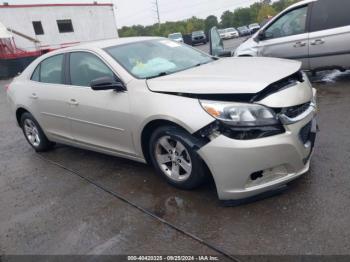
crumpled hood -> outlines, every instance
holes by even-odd
[[[257,57],[235,57],[220,59],[211,63],[180,72],[157,78],[147,80],[147,84],[150,90],[160,92],[198,94],[249,94],[259,92],[271,84],[295,73],[301,68],[301,63],[297,61],[273,58]]]

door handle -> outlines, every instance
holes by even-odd
[[[30,98],[35,99],[39,98],[38,97],[36,93],[32,93],[30,97]]]
[[[68,103],[71,105],[79,105],[78,101],[74,99],[70,99],[70,101]]]
[[[317,39],[313,41],[312,40],[311,45],[320,45],[325,43],[326,42],[322,39]]]
[[[295,43],[294,46],[295,48],[299,47],[303,47],[306,46],[306,42],[299,41]]]

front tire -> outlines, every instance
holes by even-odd
[[[187,190],[195,188],[199,186],[206,181],[206,170],[204,162],[193,148],[196,143],[195,139],[185,131],[179,128],[172,126],[165,126],[159,128],[154,131],[150,139],[149,150],[150,159],[158,174],[167,180],[167,182],[176,187]]]
[[[29,144],[33,147],[36,152],[41,152],[46,151],[52,148],[54,144],[54,143],[50,142],[45,135],[42,129],[36,120],[30,113],[26,112],[21,116],[21,120],[20,121],[22,130],[25,137]]]

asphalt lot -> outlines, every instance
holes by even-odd
[[[349,136],[350,120],[350,72],[340,73],[335,71],[320,74],[312,79],[317,90],[320,108],[319,117],[320,132],[318,136],[310,172],[290,185],[289,189],[284,194],[246,205],[235,207],[223,207],[217,198],[214,185],[209,184],[194,191],[182,191],[169,186],[155,174],[151,167],[127,160],[60,145],[50,152],[37,154],[30,148],[16,124],[6,102],[5,85],[8,81],[0,81],[0,244],[0,254],[164,254],[188,254],[273,255],[350,255],[350,165],[350,140]]]

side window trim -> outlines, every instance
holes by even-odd
[[[89,50],[75,50],[66,53],[67,59],[66,57],[65,68],[66,68],[65,70],[67,85],[72,85],[70,71],[70,57],[72,53],[78,53],[78,52],[91,54],[101,61],[113,74],[116,79],[118,80],[126,87],[125,83],[124,82],[110,65],[104,59],[94,52],[92,52]]]
[[[63,62],[63,67],[62,72],[64,76],[63,77],[63,81],[65,85],[70,85],[71,81],[70,80],[70,53],[64,53]]]
[[[41,81],[41,63],[37,66],[39,67],[38,70],[38,79],[40,83]]]
[[[311,12],[310,3],[309,4],[301,5],[286,11],[281,14],[270,24],[265,28],[264,27],[264,32],[265,32],[275,23],[281,18],[289,13],[298,9],[300,9],[306,7],[307,9],[307,15],[305,27],[305,32],[303,33],[309,33],[310,17]],[[274,39],[278,39],[286,36],[282,36],[282,37],[271,38]],[[267,39],[265,40],[269,40],[271,39]]]
[[[305,33],[310,33],[311,19],[312,10],[314,2],[312,2],[306,5],[307,7],[307,15],[305,29]]]
[[[31,77],[30,75],[30,80],[35,82],[40,82],[41,80],[41,75],[40,77],[41,73],[40,75],[41,69],[41,61],[35,68],[32,72]],[[37,70],[38,70],[38,81],[34,80],[33,80],[34,76],[34,75]]]

